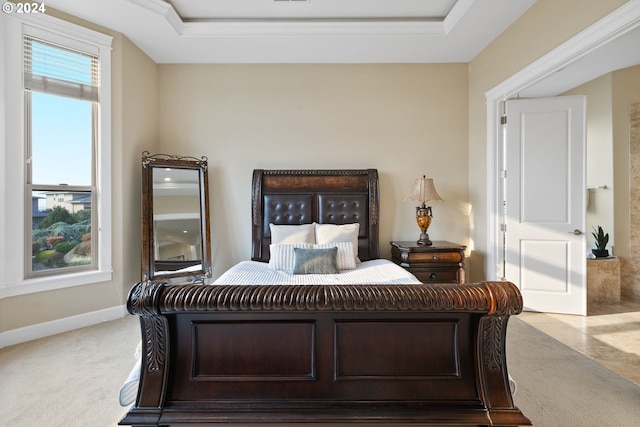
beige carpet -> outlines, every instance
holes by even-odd
[[[127,410],[118,405],[118,389],[135,363],[133,354],[140,335],[137,318],[129,317],[67,333],[6,348],[0,351],[0,425],[16,427],[114,427]],[[508,331],[508,360],[510,372],[518,384],[515,402],[536,427],[634,427],[640,426],[640,388],[516,318],[511,319]]]
[[[511,319],[508,326],[507,351],[508,370],[518,385],[517,392],[514,398],[516,404],[536,427],[640,427],[640,387],[616,374],[520,320],[516,318]]]
[[[140,330],[137,318],[129,316],[123,319],[112,321],[66,333],[13,346],[0,350],[0,426],[15,427],[107,427],[116,426],[127,410],[118,404],[118,390],[135,363],[134,352],[140,337]]]

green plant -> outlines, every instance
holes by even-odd
[[[592,234],[595,240],[596,248],[599,250],[605,250],[609,240],[609,234],[604,232],[601,226],[597,226],[597,230],[595,226],[593,231]]]
[[[42,251],[35,255],[35,262],[43,265],[49,268],[58,268],[65,266],[64,258],[63,260],[64,255],[60,253],[55,252],[55,250],[51,249],[49,250]]]
[[[60,268],[66,266],[66,264],[64,260],[64,254],[57,252],[54,251],[51,255],[47,257],[44,263],[45,266],[51,268]]]
[[[63,242],[56,245],[55,246],[55,250],[56,252],[65,254],[75,247],[78,243],[76,242]]]

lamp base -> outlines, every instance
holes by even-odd
[[[417,245],[421,246],[425,246],[432,245],[432,241],[429,238],[428,234],[426,233],[421,233],[420,238],[416,241]]]
[[[432,245],[432,243],[427,232],[432,219],[431,207],[427,207],[423,201],[422,206],[416,207],[416,220],[421,232],[419,239],[417,241],[418,246],[425,246]]]

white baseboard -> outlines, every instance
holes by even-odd
[[[0,348],[2,348],[13,345],[73,330],[107,321],[119,319],[127,315],[126,307],[121,305],[105,309],[64,318],[7,331],[0,333]]]

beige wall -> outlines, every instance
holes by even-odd
[[[589,201],[586,212],[587,243],[592,245],[594,240],[591,234],[593,227],[601,226],[610,236],[609,246],[615,245],[614,221],[614,181],[612,98],[612,73],[607,74],[573,89],[562,95],[586,95],[587,112],[586,177],[587,187],[599,187],[604,186],[608,188],[590,188],[587,193]]]
[[[113,281],[67,288],[0,299],[0,332],[38,324],[123,305],[131,285],[140,278],[140,154],[143,148],[150,149],[156,142],[157,92],[157,65],[125,37],[120,34],[48,9],[48,13],[114,37],[112,55],[112,171],[108,171],[112,179],[112,247]]]
[[[640,65],[613,72],[573,89],[565,94],[583,94],[587,96],[587,183],[591,186],[606,184],[608,189],[595,189],[590,192],[591,202],[587,212],[587,230],[598,224],[611,234],[611,244],[615,246],[614,253],[625,259],[630,258],[630,204],[634,203],[629,194],[630,167],[629,134],[629,109],[632,104],[640,102]]]
[[[159,123],[160,151],[172,154],[207,156],[209,160],[213,266],[215,277],[238,261],[250,259],[250,206],[252,170],[256,168],[377,168],[380,174],[381,196],[381,222],[380,239],[382,256],[389,256],[389,240],[416,240],[420,232],[415,222],[415,205],[402,201],[416,178],[424,174],[433,178],[438,192],[446,201],[432,204],[435,218],[429,231],[431,238],[467,244],[468,228],[467,181],[467,64],[399,65],[160,65],[159,92]]]
[[[623,208],[630,206],[629,191],[629,114],[631,105],[640,102],[640,66],[635,66],[612,73],[612,98],[613,120],[614,162],[614,174],[616,215],[615,220],[616,226],[624,224],[623,232],[616,235],[617,245],[625,247],[629,245],[629,210]]]
[[[158,142],[158,132],[157,127],[159,98],[158,93],[158,65],[149,58],[130,41],[123,36],[122,51],[122,87],[120,92],[122,103],[121,108],[114,108],[115,113],[120,114],[119,120],[122,125],[122,135],[114,144],[119,150],[113,153],[113,183],[115,191],[113,215],[114,229],[119,230],[120,234],[114,233],[114,270],[119,272],[119,280],[115,285],[122,293],[122,301],[124,302],[130,289],[134,283],[141,280],[141,182],[142,178],[141,155],[144,150],[153,152]]]
[[[625,3],[625,0],[603,0],[595,2],[585,2],[581,0],[538,0],[527,12],[503,33],[469,64],[469,200],[473,212],[470,238],[475,249],[470,259],[472,281],[481,280],[486,277],[485,261],[487,255],[484,251],[490,238],[487,234],[487,174],[494,171],[487,171],[487,128],[486,99],[484,94],[517,72]]]
[[[612,73],[613,148],[614,170],[614,189],[616,254],[621,257],[621,292],[623,298],[640,298],[640,279],[637,273],[640,272],[640,259],[637,255],[640,251],[640,243],[636,240],[632,242],[631,237],[640,235],[640,222],[632,220],[632,212],[635,212],[635,219],[640,211],[640,199],[638,192],[633,193],[630,189],[630,182],[638,182],[640,171],[632,168],[630,158],[630,105],[640,103],[640,66],[635,66]],[[637,149],[631,154],[635,156],[633,161],[636,165],[640,163]]]

